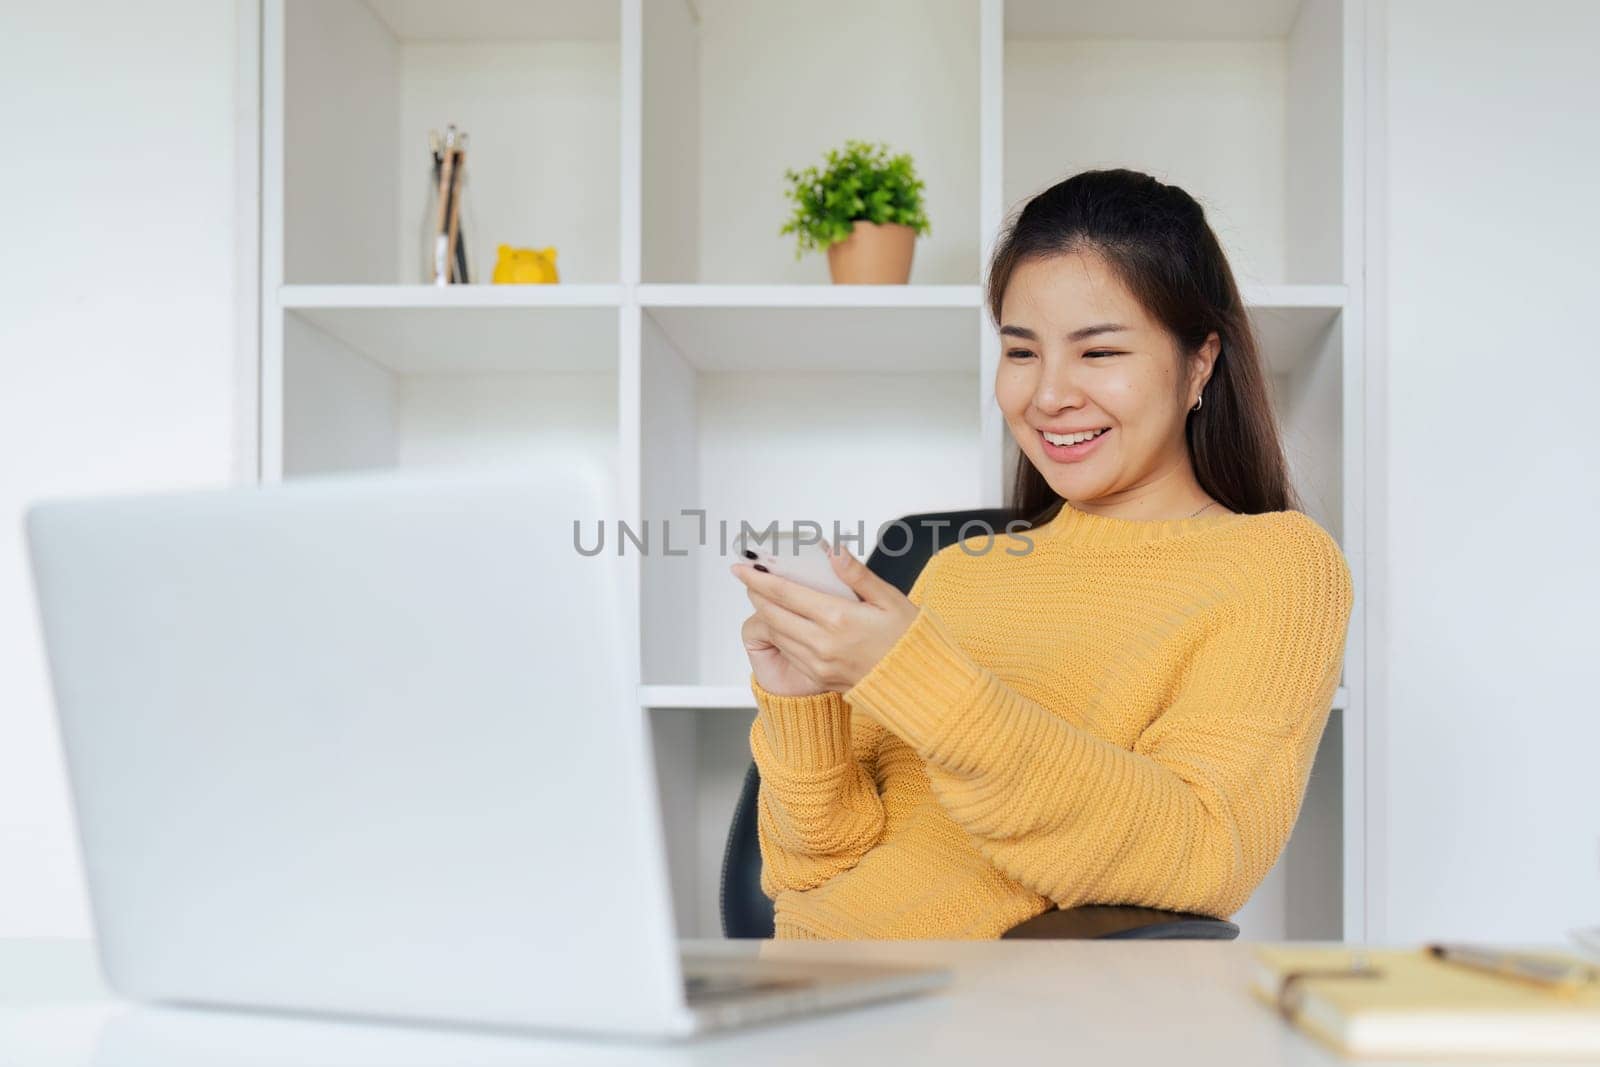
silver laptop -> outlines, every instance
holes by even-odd
[[[638,705],[634,558],[616,554],[616,502],[605,470],[577,456],[562,472],[506,470],[326,475],[273,485],[37,502],[26,513],[26,534],[89,885],[101,967],[112,989],[135,999],[656,1038],[929,991],[950,979],[942,968],[810,965],[791,960],[683,956],[674,928],[647,712]],[[607,551],[590,557],[577,550],[575,522],[588,548],[603,525]]]

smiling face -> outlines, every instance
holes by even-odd
[[[995,381],[996,399],[1019,446],[1055,492],[1082,510],[1136,519],[1177,517],[1210,500],[1195,479],[1184,435],[1185,420],[1210,373],[1220,344],[1213,333],[1198,353],[1184,359],[1173,337],[1149,315],[1101,256],[1090,251],[1026,260],[1015,267],[1005,288],[1001,312],[1001,354]],[[1086,443],[1056,436],[1103,428],[1109,431]]]

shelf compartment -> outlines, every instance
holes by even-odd
[[[797,260],[795,236],[778,232],[791,214],[785,171],[823,164],[825,153],[851,138],[887,143],[893,153],[910,153],[922,181],[930,232],[917,240],[911,276],[913,282],[971,284],[979,280],[979,4],[973,0],[938,0],[912,5],[852,4],[837,0],[795,5],[784,0],[686,5],[679,0],[643,0],[642,280],[649,282],[827,282],[826,253],[810,252]]]
[[[1293,485],[1300,492],[1302,509],[1341,543],[1345,544],[1344,481],[1347,460],[1343,408],[1347,380],[1344,370],[1344,319],[1339,309],[1320,307],[1279,307],[1253,310],[1268,375],[1269,388]]]
[[[699,708],[661,708],[648,716],[666,839],[668,867],[679,937],[721,937],[720,906],[721,863],[734,811],[751,759],[749,737],[755,709],[709,715]]]
[[[641,435],[642,512],[659,541],[662,524],[670,525],[672,544],[687,555],[650,554],[642,561],[645,683],[667,685],[749,677],[737,629],[750,608],[743,588],[727,570],[741,522],[762,530],[772,521],[787,529],[800,520],[820,523],[827,537],[836,521],[847,535],[864,534],[854,551],[871,552],[879,526],[911,512],[978,506],[980,384],[976,356],[979,316],[973,308],[673,308],[650,308],[641,315],[643,423]],[[705,510],[704,544],[697,518],[682,516],[685,509]]]
[[[1241,283],[1344,282],[1348,277],[1343,256],[1343,4],[1338,0],[1266,0],[1240,5],[1211,0],[1196,5],[1159,0],[1061,5],[1035,0],[1006,0],[1003,93],[1003,199],[1008,211],[1062,179],[1087,168],[1129,167],[1182,187],[1203,205]]]
[[[619,282],[621,137],[620,19],[618,5],[570,0],[524,4],[509,0],[448,6],[360,0],[267,0],[264,81],[269,136],[264,146],[269,217],[282,213],[282,241],[268,242],[266,274],[294,284],[421,282],[423,233],[430,169],[426,133],[452,123],[469,134],[465,208],[471,220],[470,274],[474,281],[490,277],[499,244],[555,249],[563,282]]]
[[[265,435],[268,465],[288,477],[351,469],[552,463],[572,452],[603,456],[615,472],[618,430],[618,313],[614,308],[304,307],[271,313],[282,315],[283,359],[267,371],[279,379],[282,388],[264,390],[265,397],[281,396],[281,406],[263,410],[279,432]],[[273,440],[281,442],[279,455],[271,456]]]
[[[1270,374],[1291,375],[1298,373],[1326,353],[1326,340],[1342,313],[1346,298],[1346,287],[1335,285],[1280,285],[1248,287],[1243,292],[1265,366]],[[1332,358],[1339,359],[1337,351]]]

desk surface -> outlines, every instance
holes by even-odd
[[[1243,1065],[1319,1065],[1349,1063],[1283,1023],[1248,993],[1249,942],[988,941],[984,942],[765,942],[762,956],[942,963],[954,972],[953,984],[932,995],[711,1035],[689,1043],[658,1045],[488,1036],[404,1026],[362,1025],[226,1012],[147,1007],[116,1000],[102,985],[88,941],[0,940],[0,1064],[34,1067],[162,1065],[166,1067],[315,1064],[321,1067],[398,1067],[533,1064],[828,1064],[980,1064],[1007,1057],[1019,1063]],[[750,942],[692,941],[685,944],[696,952],[755,953]]]

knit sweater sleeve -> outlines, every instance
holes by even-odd
[[[860,717],[874,718],[922,754],[934,795],[985,856],[1006,875],[1064,908],[1087,903],[1130,904],[1226,917],[1240,909],[1276,862],[1294,825],[1340,674],[1353,593],[1349,569],[1332,538],[1310,521],[1293,524],[1287,541],[1250,562],[1248,583],[1219,615],[1177,679],[1169,704],[1127,749],[1090,732],[1077,708],[1047,708],[1010,688],[965,652],[935,610],[926,604],[900,640],[845,696]]]
[[[750,733],[750,747],[760,778],[757,807],[757,828],[762,860],[761,888],[773,900],[782,889],[807,890],[854,866],[882,838],[887,816],[877,780],[877,751],[884,732],[882,724],[852,714],[851,704],[835,691],[800,697],[777,696],[760,685],[752,673],[750,683],[758,708]],[[907,597],[920,606],[928,571],[925,567]]]

